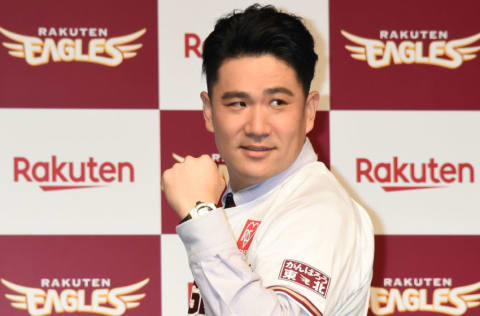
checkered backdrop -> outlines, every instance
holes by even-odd
[[[223,173],[226,169],[210,134],[203,127],[199,94],[206,87],[201,74],[201,45],[217,18],[235,8],[244,8],[252,2],[237,0],[199,2],[166,0],[116,1],[4,0],[0,12],[0,243],[0,314],[13,316],[42,315],[186,315],[189,284],[192,280],[183,247],[175,233],[176,217],[160,194],[160,172],[186,155],[210,154]],[[480,36],[479,1],[415,0],[394,1],[374,0],[299,1],[279,0],[270,2],[280,8],[301,16],[314,36],[319,60],[313,86],[322,95],[314,131],[308,134],[320,157],[349,191],[368,210],[376,228],[376,250],[369,315],[480,315],[480,198],[479,191],[480,153],[476,141],[480,131],[480,99],[478,91]]]

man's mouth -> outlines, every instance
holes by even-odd
[[[259,146],[240,146],[240,148],[252,151],[259,151],[259,152],[263,151],[267,151],[275,149],[273,147]]]

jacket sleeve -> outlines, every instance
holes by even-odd
[[[189,260],[190,267],[196,283],[200,290],[205,307],[206,315],[211,316],[242,316],[249,315],[268,316],[272,315],[279,316],[290,316],[321,315],[321,313],[311,313],[301,306],[288,295],[284,295],[282,291],[275,291],[265,288],[259,275],[253,271],[245,259],[244,255],[238,250],[232,230],[227,220],[223,209],[218,209],[205,216],[195,218],[177,226],[177,232],[185,246]]]

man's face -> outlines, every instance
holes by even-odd
[[[312,92],[306,97],[294,69],[283,61],[271,55],[262,55],[226,59],[218,70],[218,80],[213,86],[211,100],[205,91],[201,95],[204,106],[204,115],[207,129],[215,134],[216,145],[229,170],[230,182],[234,191],[259,183],[287,169],[296,159],[305,141],[305,136],[313,127],[315,113],[318,103],[318,92]]]

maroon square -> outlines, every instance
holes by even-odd
[[[330,1],[330,17],[331,109],[444,110],[480,110],[480,99],[478,95],[478,75],[480,67],[480,52],[476,51],[480,44],[480,26],[478,22],[479,2],[475,0],[466,0],[459,3],[446,0],[408,0],[397,2],[378,0],[359,1],[347,0]],[[448,57],[446,48],[454,40],[467,38],[476,35],[468,45],[455,47],[455,52],[449,54],[456,57]],[[365,48],[364,39],[380,41],[373,45],[379,51],[378,55],[368,54],[374,49]],[[458,60],[457,66],[450,63],[451,68],[435,65],[439,58],[445,61]],[[390,60],[390,64],[369,62],[369,60],[383,60]],[[397,57],[386,58],[388,52]],[[367,56],[377,56],[370,59],[360,60]],[[469,52],[460,50],[468,47]],[[345,32],[357,37],[355,42],[354,38]],[[376,69],[371,65],[382,66]],[[385,48],[378,48],[381,43]],[[359,44],[358,37],[362,39]]]
[[[96,1],[92,0],[76,1],[47,0],[43,1],[8,0],[3,3],[0,12],[0,95],[0,107],[29,108],[158,108],[157,17],[157,2],[153,0],[135,2],[124,0],[112,0]],[[34,38],[35,43],[29,46],[19,39],[18,35]],[[111,39],[135,33],[134,38],[115,41]],[[27,51],[26,47],[34,47]]]
[[[26,287],[44,292],[44,296],[40,298],[40,303],[34,304],[36,309],[42,309],[48,301],[54,302],[51,312],[47,311],[47,315],[70,315],[75,316],[98,315],[98,311],[86,311],[95,305],[94,298],[101,302],[96,307],[104,308],[104,316],[117,309],[117,315],[135,316],[152,315],[160,315],[160,236],[20,236],[0,236],[0,250],[3,255],[0,264],[0,315],[25,316],[30,315],[29,310],[14,308],[12,304],[18,303],[18,298],[26,297],[26,304],[28,307],[29,296],[16,290],[17,286]],[[118,289],[127,286],[134,286],[129,289]]]
[[[478,262],[480,262],[480,236],[438,235],[376,235],[375,243],[374,276],[373,276],[369,315],[446,315],[477,315],[480,311],[480,276],[478,272]]]

